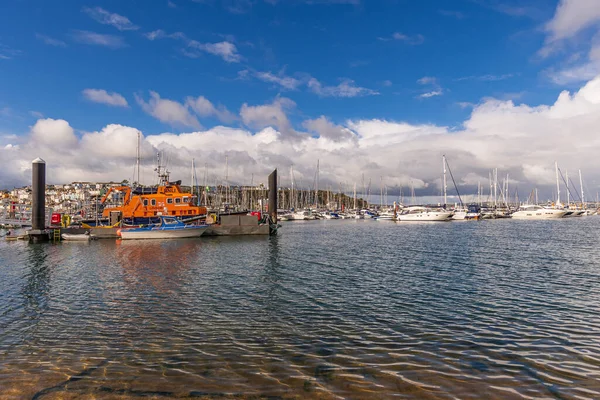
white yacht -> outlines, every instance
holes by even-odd
[[[512,214],[512,219],[551,219],[562,218],[567,214],[567,210],[559,209],[546,208],[536,205],[522,205],[518,210]]]
[[[295,212],[291,214],[291,220],[315,220],[316,218],[317,217],[313,214],[311,210],[301,210]]]
[[[430,209],[430,208],[419,206],[413,206],[405,209],[397,218],[401,221],[446,221],[451,219],[453,213],[451,211]]]
[[[468,210],[464,208],[455,208],[453,212],[452,219],[455,220],[464,220],[467,218]]]
[[[376,219],[379,221],[394,221],[396,220],[396,216],[395,218],[393,211],[387,211],[380,214],[378,215]]]

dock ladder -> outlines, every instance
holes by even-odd
[[[53,232],[53,241],[55,242],[59,242],[61,239],[61,233],[60,229],[54,229]]]

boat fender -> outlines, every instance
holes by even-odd
[[[70,225],[71,221],[71,217],[68,215],[63,215],[62,217],[61,226],[64,227],[68,227]]]
[[[209,223],[214,224],[217,222],[217,215],[213,213],[209,215],[210,221]]]
[[[118,229],[116,232],[117,236],[121,237],[121,229]]]

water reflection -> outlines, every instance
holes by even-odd
[[[13,246],[0,242],[0,397],[31,398],[107,398],[210,396],[325,398],[388,398],[394,396],[414,398],[515,398],[519,397],[600,398],[600,316],[600,251],[596,242],[600,219],[518,225],[503,221],[457,224],[380,224],[369,221],[336,221],[329,223],[286,224],[278,237],[215,238],[176,241],[96,241],[84,246],[61,245]],[[556,246],[558,238],[570,242],[570,247]]]
[[[40,315],[47,309],[48,303],[48,296],[50,288],[50,280],[51,276],[50,266],[46,263],[47,257],[47,252],[44,246],[38,245],[27,246],[28,254],[27,262],[29,271],[26,276],[26,280],[21,292],[23,299],[23,305],[25,313],[25,317],[35,321],[39,321]]]

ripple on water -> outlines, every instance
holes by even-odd
[[[51,398],[80,396],[102,398],[152,396],[158,397],[213,396],[331,398],[600,398],[600,249],[597,245],[600,218],[534,222],[497,220],[472,223],[415,224],[381,224],[370,221],[321,221],[285,224],[277,238],[215,238],[158,243],[98,241],[83,245],[68,244],[33,246],[18,242],[0,242],[0,396]]]

